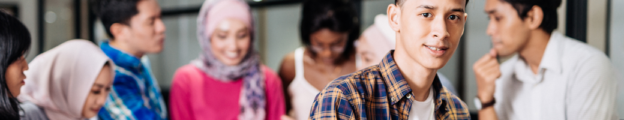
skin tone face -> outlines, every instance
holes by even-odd
[[[344,52],[345,47],[347,43],[348,37],[348,33],[331,31],[332,30],[325,28],[323,28],[315,32],[310,35],[311,50],[315,53],[316,53],[317,60],[322,62],[323,63],[330,65],[334,64],[336,59],[338,59],[340,55]]]
[[[25,84],[24,80],[26,77],[24,73],[22,73],[30,68],[28,68],[28,64],[26,61],[24,55],[17,60],[9,65],[5,74],[6,83],[10,91],[14,98],[20,94],[20,88]]]
[[[520,18],[519,18],[518,14],[511,4],[497,0],[486,0],[485,11],[488,14],[490,21],[488,25],[487,34],[491,36],[494,48],[499,55],[504,56],[508,56],[513,54],[517,52],[525,46],[529,38],[531,29],[529,27],[526,20],[524,21]]]
[[[237,65],[242,61],[249,51],[251,43],[251,38],[250,31],[243,21],[236,19],[227,19],[222,21],[218,25],[212,34],[211,39],[211,51],[216,58],[220,61],[226,65],[232,66]]]
[[[161,9],[158,4],[156,0],[140,0],[137,4],[138,13],[130,19],[129,25],[125,25],[118,23],[113,24],[111,27],[111,31],[116,38],[110,44],[120,49],[137,57],[141,57],[147,53],[157,53],[162,51],[164,42],[166,28],[160,17],[161,13]]]
[[[397,49],[407,54],[411,60],[428,69],[439,69],[443,67],[451,57],[455,51],[463,34],[465,21],[467,16],[464,11],[465,7],[465,0],[404,0],[403,6],[398,9],[394,9],[399,14],[394,14],[390,21],[395,21],[397,24],[392,28],[399,33],[396,35],[400,37],[397,42]]]
[[[379,64],[384,57],[385,55],[389,50],[388,51],[384,50],[382,52],[381,51],[376,49],[381,49],[375,47],[368,42],[366,41],[369,39],[363,36],[359,38],[359,42],[357,43],[356,54],[358,55],[359,59],[360,60],[356,69],[363,69],[367,67]],[[362,49],[359,48],[364,48]]]
[[[424,101],[427,97],[436,74],[437,70],[443,67],[448,61],[455,51],[463,34],[465,22],[467,18],[465,11],[466,0],[403,0],[404,2],[398,5],[391,4],[388,8],[389,23],[392,29],[396,32],[397,38],[396,48],[393,56],[397,65],[404,76],[414,95],[414,99],[418,101]]]
[[[367,40],[366,39],[365,37],[360,37],[359,40],[361,42],[358,42],[358,49],[355,50],[359,58],[360,62],[357,69],[362,69],[369,66],[375,65],[376,63],[377,62],[373,62],[377,60],[376,58],[384,58],[375,54],[372,50],[368,49],[359,49],[361,47],[367,48],[371,48],[371,46],[366,42],[362,42]]]
[[[90,118],[96,116],[99,111],[104,104],[108,95],[109,91],[110,92],[113,80],[112,71],[110,66],[109,65],[105,65],[100,72],[95,81],[86,99],[82,109],[82,116],[86,118]]]

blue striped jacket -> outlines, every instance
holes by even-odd
[[[151,74],[150,67],[148,61],[143,62],[138,58],[123,52],[109,45],[108,41],[101,43],[100,47],[103,51],[114,63],[115,76],[112,88],[109,96],[105,104],[98,114],[98,117],[103,120],[167,120],[167,113],[164,101],[163,102],[158,84]]]

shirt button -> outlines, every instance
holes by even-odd
[[[411,94],[409,94],[408,93],[407,98],[411,98]]]
[[[391,98],[392,101],[396,101],[395,100],[394,96],[393,98]]]

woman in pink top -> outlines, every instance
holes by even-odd
[[[278,120],[281,115],[284,115],[285,111],[281,82],[278,76],[270,69],[260,63],[259,56],[252,48],[253,24],[249,7],[243,0],[207,0],[202,7],[198,19],[198,36],[200,45],[203,51],[199,58],[184,66],[178,69],[174,75],[170,97],[170,112],[172,120],[192,120],[196,119],[209,120]]]

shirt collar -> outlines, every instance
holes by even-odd
[[[546,48],[539,66],[540,70],[544,69],[557,73],[561,73],[561,51],[560,47],[561,43],[560,42],[561,40],[567,38],[562,34],[557,32],[553,32],[550,38]]]
[[[135,72],[141,71],[142,67],[141,60],[138,58],[129,54],[125,53],[122,51],[111,46],[110,47],[109,41],[105,41],[101,43],[100,47],[105,54],[115,63],[115,65],[132,71]]]
[[[551,73],[556,73],[560,74],[562,70],[561,65],[561,51],[560,47],[562,39],[566,39],[565,36],[557,32],[553,32],[548,42],[540,63],[537,77],[532,71],[528,64],[524,61],[522,59],[519,55],[514,56],[511,60],[512,60],[513,66],[511,69],[513,69],[514,76],[518,80],[529,83],[538,83],[544,80],[541,78],[535,78],[540,76],[543,77],[543,75],[538,75],[543,73],[547,70],[553,72]]]
[[[398,102],[406,96],[406,95],[411,93],[412,91],[397,66],[393,58],[394,49],[386,55],[386,56],[379,65],[381,75],[386,85],[388,92],[388,96],[390,99],[390,104],[394,104]],[[446,106],[447,102],[446,103],[448,97],[444,97],[451,94],[443,88],[441,83],[437,75],[436,75],[432,84],[434,92],[434,98],[436,106],[436,112],[442,106]],[[441,95],[445,95],[443,96],[441,98]]]

